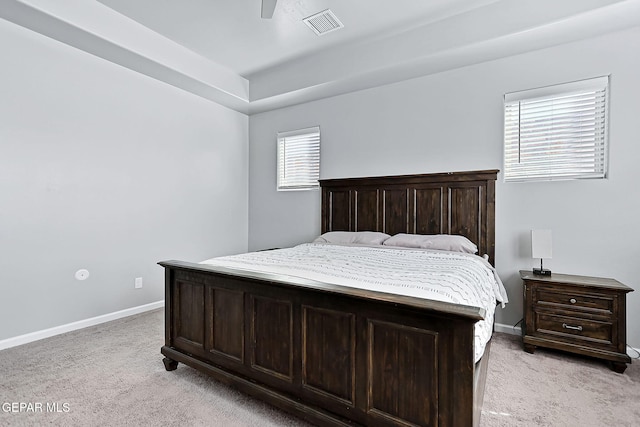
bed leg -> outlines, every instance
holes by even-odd
[[[626,370],[627,366],[627,364],[623,362],[610,362],[610,368],[615,372],[621,374]]]
[[[178,362],[171,359],[165,357],[163,360],[164,365],[166,370],[169,371],[177,370]]]

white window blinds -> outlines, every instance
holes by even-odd
[[[278,156],[278,171],[277,186],[278,190],[297,190],[318,188],[320,153],[320,130],[318,126],[310,128],[287,132],[282,132],[277,134]]]
[[[607,134],[608,76],[514,93],[506,94],[504,105],[504,147],[505,181],[519,181],[594,178],[606,178],[607,169]]]

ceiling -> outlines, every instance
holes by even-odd
[[[497,1],[493,0],[315,0],[278,0],[272,20],[260,18],[261,0],[98,0],[103,4],[210,60],[231,68],[235,72],[245,77],[269,67],[340,44],[353,43],[372,37],[381,37]],[[341,30],[318,36],[302,22],[303,18],[330,9],[345,26]]]
[[[52,2],[48,0],[1,0],[0,17],[6,20],[135,71],[246,114],[252,114],[431,74],[455,68],[570,42],[640,25],[640,0],[284,0],[278,0],[272,19],[260,19],[261,0],[70,0]],[[341,29],[318,37],[301,19],[329,8],[345,26]]]

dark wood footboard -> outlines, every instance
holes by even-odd
[[[360,425],[379,426],[465,426],[478,425],[482,393],[484,382],[473,363],[474,323],[485,316],[483,309],[367,291],[268,274],[232,271],[223,268],[175,261],[161,262],[166,271],[166,342],[162,350],[168,370],[175,369],[177,361],[184,363],[314,424],[332,426]]]

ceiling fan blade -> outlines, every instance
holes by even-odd
[[[277,0],[262,0],[261,17],[264,19],[271,19],[274,13],[275,8],[276,6]]]

